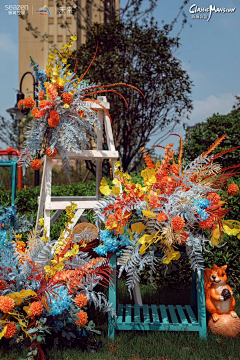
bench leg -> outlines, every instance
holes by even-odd
[[[200,325],[199,334],[200,338],[207,338],[207,333],[206,314],[205,294],[204,283],[204,270],[201,270],[201,279],[200,281],[197,276],[197,296],[198,314],[198,320]]]
[[[191,306],[195,315],[196,317],[197,315],[197,284],[196,279],[197,281],[196,276],[197,276],[196,271],[192,271],[192,275],[191,292]]]
[[[113,309],[117,312],[117,280],[116,275],[111,286],[109,286],[109,303],[112,304]],[[108,320],[108,337],[114,340],[116,329],[116,321],[115,317],[111,317],[109,313]],[[116,254],[113,254],[109,261],[109,266],[115,269],[117,269],[117,267]]]

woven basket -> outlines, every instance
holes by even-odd
[[[87,238],[85,241],[86,244],[90,243],[96,240],[98,235],[98,230],[96,226],[90,223],[86,222],[84,222],[77,224],[73,229],[73,230],[72,234],[74,235],[81,234],[87,227],[91,233],[95,233],[93,234],[91,234],[91,238]]]

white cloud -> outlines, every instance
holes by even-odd
[[[196,124],[197,123],[205,121],[208,117],[211,117],[214,113],[218,113],[222,115],[226,115],[227,114],[231,111],[233,106],[235,102],[235,99],[233,94],[225,93],[227,94],[220,94],[220,96],[211,95],[206,98],[207,99],[201,100],[193,100],[193,108],[194,108],[190,116],[190,121],[187,122],[187,125],[191,126]]]
[[[2,52],[16,56],[18,52],[18,46],[13,40],[10,34],[6,33],[0,33],[0,51]]]

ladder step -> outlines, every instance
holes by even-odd
[[[92,160],[97,159],[118,159],[119,155],[118,151],[100,150],[85,150],[80,153],[71,152],[67,152],[68,157],[74,159],[82,159],[86,160],[88,159]],[[60,155],[58,154],[53,158],[56,159],[61,159]]]
[[[70,204],[70,199],[69,201],[61,201],[57,200],[59,201],[47,202],[45,204],[45,210],[65,210],[67,206],[71,205]],[[77,205],[77,208],[80,209],[91,209],[95,208],[98,204],[98,202],[97,200],[91,201],[76,201],[74,200],[74,201]],[[73,200],[71,200],[72,202]]]

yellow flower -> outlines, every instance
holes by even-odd
[[[43,226],[44,226],[44,218],[40,218],[38,224],[38,225]]]
[[[70,38],[72,41],[76,41],[77,40],[77,36],[75,35],[71,36]]]
[[[69,104],[64,104],[63,108],[64,107],[66,109],[68,109],[70,107]]]
[[[114,163],[114,166],[119,167],[121,166],[121,162],[119,161],[118,161]]]
[[[15,238],[20,239],[22,238],[22,234],[19,234],[15,236]]]
[[[165,264],[169,264],[172,260],[177,260],[181,257],[181,253],[178,251],[169,251],[166,259],[163,260],[164,265]]]
[[[100,192],[104,195],[109,195],[111,194],[111,190],[105,178],[104,177],[101,181]]]
[[[144,179],[144,184],[147,185],[151,185],[155,183],[156,183],[156,173],[154,168],[150,170],[150,169],[146,168],[148,169],[144,169],[141,173],[141,175]]]

